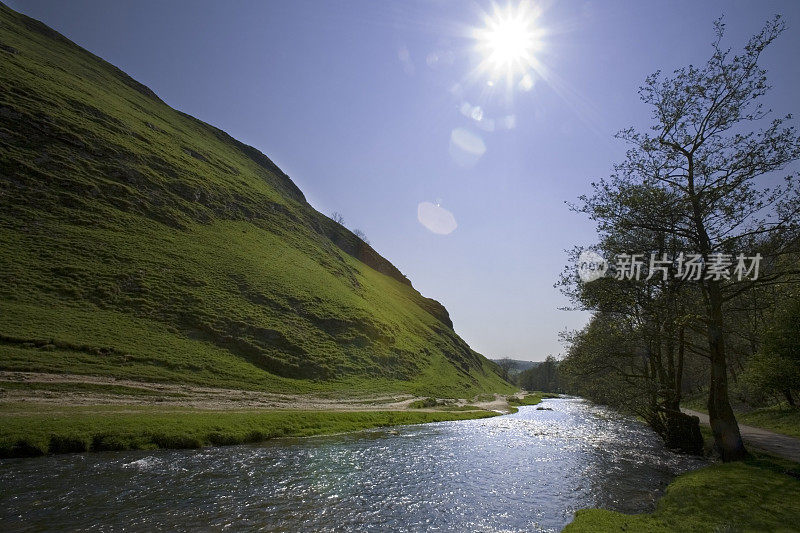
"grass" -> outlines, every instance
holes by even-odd
[[[144,397],[162,397],[179,398],[186,397],[188,394],[177,392],[151,390],[143,388],[119,385],[87,383],[49,383],[27,382],[0,381],[0,394],[4,390],[22,390],[42,392],[63,393],[91,393],[121,396]]]
[[[781,405],[758,409],[745,413],[737,413],[737,420],[743,424],[762,428],[794,437],[800,438],[800,409]]]
[[[208,125],[175,110],[119,70],[72,43],[49,28],[0,4],[0,162],[4,175],[0,189],[0,369],[110,376],[138,380],[285,392],[409,392],[413,394],[461,397],[490,392],[510,393],[514,389],[499,378],[494,365],[475,352],[455,333],[446,310],[436,301],[421,296],[395,267],[350,231],[314,210],[287,176],[264,155]]]
[[[518,398],[514,396],[509,396],[507,400],[510,406],[532,406],[541,403],[543,397],[543,393],[534,393],[526,395],[522,398]]]
[[[52,453],[163,448],[195,448],[211,445],[225,445],[258,442],[277,437],[296,437],[347,432],[369,428],[488,417],[496,414],[488,411],[456,412],[360,411],[268,411],[260,410],[218,411],[183,408],[162,408],[122,406],[84,407],[71,406],[67,407],[39,406],[32,410],[29,405],[7,404],[0,409],[0,457],[31,456]]]
[[[790,436],[800,438],[800,408],[788,406],[784,403],[772,406],[745,411],[737,408],[735,413],[738,423],[765,429]],[[703,398],[696,398],[683,403],[684,407],[707,413],[705,402]]]
[[[601,509],[584,509],[577,512],[574,521],[564,529],[565,533],[620,531],[634,532],[717,531],[793,531],[800,522],[800,478],[800,470],[797,464],[763,456],[744,462],[712,465],[680,476],[669,486],[653,514],[630,515]]]
[[[669,485],[653,513],[632,515],[601,509],[583,509],[576,512],[575,519],[563,531],[567,533],[624,531],[629,532],[697,532],[794,531],[800,522],[800,508],[796,503],[800,498],[800,464],[770,455],[764,452],[751,450],[754,458],[743,462],[711,465],[679,476]],[[713,437],[710,428],[701,425],[707,452],[712,448]]]
[[[444,411],[454,411],[456,412],[461,411],[465,412],[472,411],[483,411],[483,409],[474,405],[444,405],[437,407],[437,410]]]

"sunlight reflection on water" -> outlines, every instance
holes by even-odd
[[[577,399],[545,400],[554,411],[538,411],[533,407],[522,407],[517,414],[489,419],[402,427],[398,436],[381,429],[330,437],[275,440],[259,446],[238,446],[187,451],[96,453],[0,462],[0,521],[5,530],[150,529],[316,530],[417,531],[438,528],[449,531],[557,531],[570,521],[576,508],[599,506],[631,513],[649,510],[674,475],[703,464],[699,460],[666,452],[657,436],[641,424]]]

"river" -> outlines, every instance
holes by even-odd
[[[183,530],[398,531],[557,531],[570,521],[576,508],[600,507],[632,513],[652,510],[665,487],[676,474],[704,465],[701,460],[667,452],[656,434],[639,422],[576,398],[548,399],[541,404],[553,411],[522,406],[518,413],[495,418],[400,427],[395,430],[372,430],[336,436],[274,440],[263,444],[187,450],[91,453],[0,461],[0,526],[3,531],[76,530],[117,531]]]

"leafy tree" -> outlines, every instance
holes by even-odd
[[[553,355],[548,355],[545,360],[520,373],[518,380],[519,385],[523,388],[530,391],[559,392],[561,388],[559,376],[559,363]]]
[[[673,278],[636,281],[624,281],[606,278],[587,284],[564,282],[573,299],[582,308],[596,312],[588,326],[581,331],[567,336],[569,351],[560,368],[568,390],[591,399],[640,416],[663,438],[668,447],[691,453],[701,453],[702,439],[697,421],[682,413],[680,409],[686,354],[693,350],[690,314],[694,307],[692,287]],[[600,247],[606,254],[615,249],[613,235],[607,235]],[[626,248],[632,244],[619,245]]]
[[[743,253],[768,238],[772,242],[789,242],[797,228],[800,200],[793,176],[787,176],[783,183],[773,184],[774,173],[800,158],[800,141],[794,128],[786,124],[789,115],[768,120],[769,113],[760,101],[769,88],[765,70],[758,65],[762,53],[785,28],[780,16],[773,19],[736,55],[721,46],[725,26],[720,19],[716,22],[712,56],[703,67],[688,66],[665,76],[659,71],[648,77],[639,92],[641,100],[653,108],[651,131],[624,130],[617,135],[630,145],[625,158],[610,177],[594,185],[594,194],[582,198],[583,204],[579,209],[597,221],[601,234],[616,235],[645,231],[660,235],[683,251],[704,255]],[[728,396],[725,305],[750,286],[704,274],[697,284],[703,300],[702,318],[710,363],[709,412],[716,447],[725,461],[742,459],[747,456]],[[754,283],[781,283],[797,272],[778,269]]]
[[[796,406],[794,393],[800,390],[800,299],[797,294],[791,294],[782,309],[775,313],[771,326],[765,331],[762,345],[759,351],[751,360],[745,373],[745,380],[755,389],[765,393],[782,395],[791,406]]]

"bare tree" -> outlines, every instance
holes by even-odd
[[[343,226],[345,221],[343,216],[339,211],[335,211],[331,213],[331,217],[330,218],[335,222]]]
[[[366,235],[363,231],[357,228],[356,227],[353,231],[354,235],[360,239],[369,246],[371,244]]]

